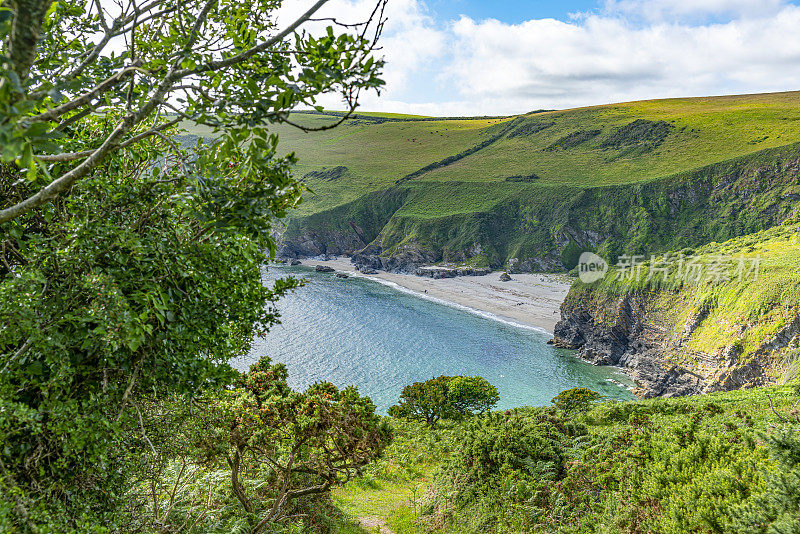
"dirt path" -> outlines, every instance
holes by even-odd
[[[362,516],[357,518],[358,521],[361,526],[370,532],[378,532],[381,534],[393,534],[395,533],[386,526],[386,521],[377,516]]]

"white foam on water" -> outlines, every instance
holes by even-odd
[[[487,319],[502,323],[513,327],[538,332],[547,335],[552,335],[552,333],[540,327],[523,324],[487,311],[481,310],[443,299],[407,288],[397,283],[379,278],[372,277],[360,273],[352,275],[362,278],[370,280],[392,288],[401,292],[432,302],[470,313],[481,317]]]

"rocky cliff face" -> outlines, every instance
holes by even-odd
[[[290,239],[283,239],[279,237],[279,256],[286,258],[303,258],[330,255],[338,256],[351,253],[364,247],[364,243],[356,232],[352,230],[306,228]]]
[[[426,196],[424,187],[413,189],[403,185],[366,196],[331,210],[291,221],[279,248],[284,257],[352,254],[356,264],[389,271],[412,272],[422,266],[440,263],[465,264],[503,268],[513,272],[563,271],[567,250],[597,250],[603,257],[612,258],[623,252],[651,254],[697,246],[755,232],[783,223],[800,198],[800,156],[792,152],[743,158],[644,184],[588,188],[560,188],[554,197],[552,188],[526,186],[485,212],[453,215],[439,218],[400,216],[401,208]],[[440,183],[435,194],[446,194]]]
[[[693,348],[692,339],[708,319],[709,309],[692,309],[693,295],[682,292],[644,292],[613,295],[587,289],[573,289],[561,307],[561,319],[555,327],[553,343],[560,347],[578,350],[579,356],[596,365],[615,365],[623,368],[639,386],[638,394],[643,397],[687,395],[760,386],[775,381],[800,330],[800,309],[787,309],[785,314],[792,318],[775,333],[765,336],[756,349],[745,355],[740,344],[734,340],[713,352],[699,351]],[[756,322],[739,326],[740,335],[757,334],[764,325]],[[693,310],[685,317],[678,311],[689,308]]]
[[[352,254],[351,262],[359,268],[377,269],[385,271],[412,274],[421,266],[441,262],[441,256],[432,251],[409,244],[399,247],[390,254],[385,254],[382,247],[376,243],[363,248]]]

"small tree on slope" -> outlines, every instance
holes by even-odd
[[[458,419],[467,415],[486,412],[495,406],[499,400],[498,390],[484,378],[477,376],[472,377],[458,376],[441,376],[422,382],[417,382],[407,386],[402,391],[399,403],[389,409],[389,416],[425,420],[427,425],[432,426],[441,419]]]

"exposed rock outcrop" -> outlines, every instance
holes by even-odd
[[[640,387],[636,393],[645,398],[657,396],[671,397],[760,386],[772,382],[770,372],[783,357],[776,356],[800,333],[800,319],[796,318],[778,333],[767,340],[744,361],[740,361],[741,348],[734,343],[718,353],[711,354],[688,349],[687,341],[708,315],[707,309],[691,314],[682,328],[672,323],[674,317],[668,308],[672,297],[645,292],[640,294],[632,293],[619,296],[598,296],[586,291],[573,291],[561,306],[561,320],[556,324],[552,344],[558,347],[579,350],[579,356],[596,365],[612,365],[622,367]]]
[[[458,276],[484,276],[490,273],[492,269],[486,268],[458,267],[428,266],[416,268],[415,273],[418,276],[437,279],[446,278],[452,278]]]
[[[412,274],[416,272],[418,267],[438,262],[440,258],[428,251],[409,245],[395,251],[391,254],[384,254],[381,246],[377,244],[372,244],[353,254],[351,258],[352,263],[360,268]]]

